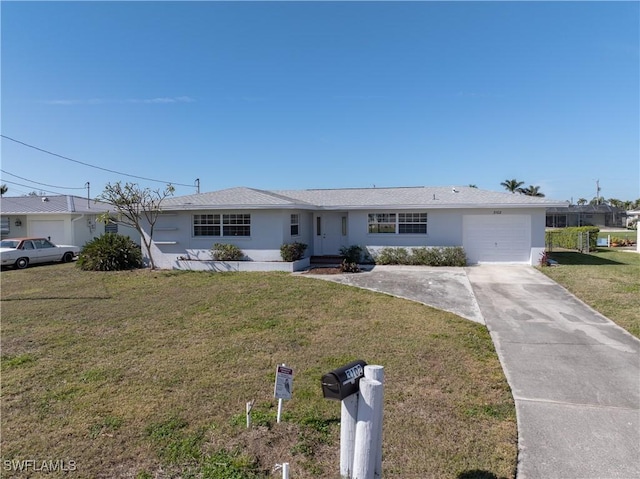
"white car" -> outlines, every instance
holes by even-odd
[[[66,245],[56,245],[47,239],[43,238],[16,238],[14,239],[7,239],[0,241],[0,265],[4,267],[7,266],[13,266],[18,269],[24,269],[30,264],[54,262],[58,261],[67,262],[71,261],[78,255],[80,248],[76,246]]]

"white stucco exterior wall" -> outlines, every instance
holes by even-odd
[[[315,231],[315,217],[319,212],[283,209],[278,210],[256,209],[252,210],[196,210],[161,214],[155,228],[153,252],[156,265],[161,268],[174,268],[177,258],[186,257],[195,260],[212,260],[210,252],[215,243],[230,243],[240,248],[249,260],[257,262],[270,262],[281,261],[280,248],[283,243],[301,242],[309,245],[305,256],[319,254],[314,251]],[[347,220],[347,235],[340,239],[344,246],[359,245],[372,252],[384,247],[422,247],[463,246],[465,241],[463,224],[465,216],[497,214],[495,209],[460,209],[410,210],[427,213],[427,234],[368,234],[368,214],[379,212],[403,212],[407,209],[382,210],[378,209],[364,210],[353,210],[333,216],[336,221],[346,214]],[[251,215],[251,237],[197,237],[193,235],[193,214],[218,214],[233,213],[246,213]],[[499,214],[504,218],[510,215],[526,215],[530,220],[530,253],[526,255],[530,264],[537,264],[540,255],[544,250],[545,210],[541,208],[503,208]],[[291,236],[291,214],[299,214],[299,235]]]

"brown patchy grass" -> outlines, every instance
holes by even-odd
[[[385,366],[384,477],[413,478],[482,478],[513,477],[517,459],[514,403],[486,328],[456,316],[401,299],[297,275],[254,273],[147,272],[90,273],[65,264],[1,272],[2,419],[2,460],[74,460],[77,468],[73,478],[127,477],[192,477],[215,478],[269,477],[275,463],[290,462],[292,478],[338,477],[340,403],[321,398],[320,375],[358,357]],[[294,399],[285,402],[283,423],[275,425],[276,401],[272,398],[276,364],[283,362],[295,368]],[[245,402],[255,400],[253,429],[245,429]],[[3,477],[27,477],[19,474],[4,470]],[[59,477],[53,472],[41,477]]]
[[[640,337],[640,261],[640,254],[633,252],[616,251],[609,248],[602,248],[597,252],[586,254],[572,252],[556,253],[550,253],[551,257],[559,262],[559,266],[539,268],[542,272],[565,287],[583,301],[637,337]]]

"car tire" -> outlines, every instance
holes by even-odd
[[[25,257],[21,258],[19,258],[15,263],[15,267],[18,269],[23,269],[27,268],[29,263],[29,259]]]
[[[62,258],[62,262],[65,263],[71,262],[73,260],[73,256],[74,256],[72,252],[65,252]]]

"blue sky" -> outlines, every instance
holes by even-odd
[[[156,189],[164,184],[106,171],[177,183],[176,195],[192,194],[196,177],[205,192],[239,185],[267,189],[469,185],[500,191],[502,181],[514,178],[539,187],[550,199],[594,198],[598,179],[603,197],[633,200],[640,197],[640,10],[638,2],[1,2],[2,31],[2,135],[102,169],[90,168],[2,138],[2,181],[9,186],[9,196],[37,190],[84,195],[83,186],[90,181],[92,198],[101,192],[106,182],[129,181]]]

